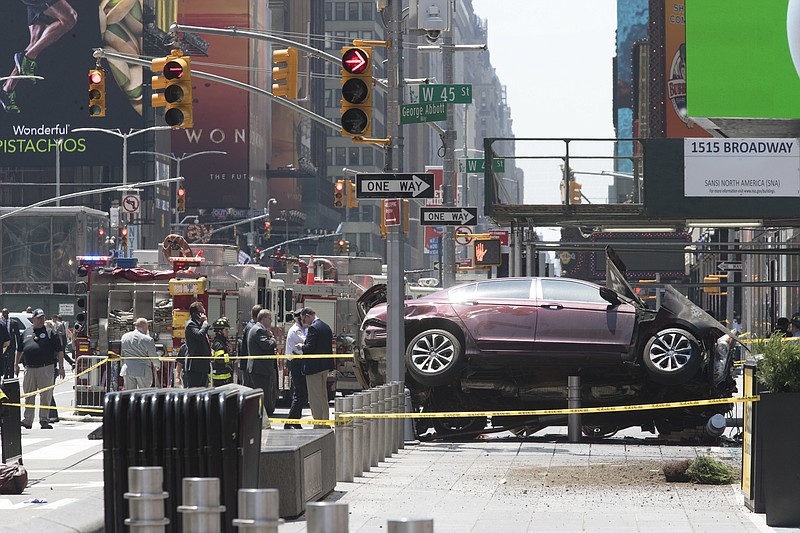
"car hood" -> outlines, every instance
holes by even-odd
[[[606,287],[612,290],[616,293],[633,302],[642,308],[647,307],[644,303],[626,281],[624,274],[627,271],[625,265],[613,249],[609,245],[606,248]]]
[[[358,311],[360,321],[363,321],[369,310],[378,305],[387,301],[387,284],[376,284],[365,291],[357,300],[357,313]]]
[[[661,306],[658,311],[658,317],[663,318],[676,318],[691,324],[699,331],[703,333],[715,330],[722,334],[727,334],[733,339],[738,341],[738,339],[732,331],[705,311],[692,302],[685,296],[672,286],[666,284],[664,297],[662,299]]]

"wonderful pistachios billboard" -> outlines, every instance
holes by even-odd
[[[749,0],[686,0],[686,68],[688,116],[693,117],[763,118],[800,118],[800,0],[772,0],[756,2]]]
[[[3,0],[0,4],[0,166],[49,166],[54,164],[58,142],[61,138],[61,165],[121,165],[121,140],[106,134],[74,132],[76,128],[89,127],[109,129],[120,128],[127,133],[130,128],[142,128],[142,68],[103,59],[100,66],[106,71],[106,117],[90,117],[88,111],[88,71],[96,66],[93,49],[103,48],[140,56],[142,39],[142,0]]]

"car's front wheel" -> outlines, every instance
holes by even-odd
[[[430,329],[419,333],[411,339],[406,348],[405,359],[407,372],[412,379],[423,386],[438,386],[450,383],[457,377],[463,366],[465,357],[461,343],[457,336],[447,330],[439,329]]]
[[[696,374],[701,365],[703,357],[701,344],[692,334],[681,328],[667,328],[656,333],[646,344],[643,355],[643,361],[652,380],[663,385],[676,385],[686,383]]]

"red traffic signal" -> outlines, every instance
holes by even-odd
[[[89,83],[92,84],[99,84],[104,80],[103,75],[100,71],[96,70],[91,70],[89,74]]]
[[[100,237],[104,236],[105,232],[104,228],[99,228],[98,230],[98,234]]]
[[[182,78],[184,74],[184,66],[182,62],[174,60],[171,60],[166,63],[163,68],[163,75],[167,80],[178,79]]]
[[[121,236],[126,237],[128,236],[128,229],[127,227],[123,227],[120,231]]]
[[[185,189],[183,188],[178,188],[178,192],[177,193],[179,197],[185,196]]]
[[[368,69],[370,62],[370,56],[368,52],[359,48],[350,48],[345,51],[342,56],[342,66],[345,71],[352,74],[360,74]]]

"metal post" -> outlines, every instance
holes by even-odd
[[[153,467],[128,467],[128,491],[122,496],[129,501],[129,511],[130,517],[124,520],[124,524],[129,527],[132,533],[165,533],[169,519],[165,517],[165,501],[168,497],[168,493],[162,490],[163,486],[163,468],[159,466]]]
[[[374,418],[369,419],[371,428],[370,451],[370,465],[373,467],[377,467],[380,461],[379,454],[380,443],[382,442],[379,420]],[[377,389],[370,389],[369,399],[370,403],[368,412],[372,414],[377,414],[379,411],[379,393]]]
[[[178,211],[177,202],[178,204],[178,192],[180,185],[176,182],[175,191],[175,227],[174,231],[177,232],[179,227],[178,224],[180,224],[180,214]],[[176,162],[176,173],[178,177],[182,176],[181,171],[181,163],[182,159],[178,158]]]
[[[221,515],[225,510],[225,506],[219,505],[220,499],[220,480],[216,478],[182,478],[183,504],[177,507],[177,512],[182,513],[183,533],[221,533]]]
[[[577,409],[581,407],[581,380],[580,376],[568,376],[568,409]],[[582,431],[582,427],[581,414],[568,414],[568,441],[572,443],[576,443],[581,441]]]
[[[398,519],[387,520],[387,533],[433,533],[433,519],[419,519],[402,518]]]
[[[386,419],[380,418],[376,420],[378,428],[377,451],[377,460],[379,463],[385,461],[386,457],[386,450],[385,446],[386,440]],[[385,405],[386,391],[385,387],[382,385],[377,387],[375,391],[376,395],[376,414],[381,414],[385,413]]]
[[[357,417],[353,419],[353,444],[352,473],[353,477],[360,477],[363,473],[363,444],[365,437],[364,422],[363,418]],[[360,392],[352,395],[353,406],[351,411],[356,415],[362,413],[363,396]]]
[[[56,180],[56,198],[61,197],[61,166],[60,161],[61,147],[63,143],[64,139],[60,138],[56,140],[56,170],[55,174]],[[57,207],[61,206],[60,199],[57,199],[55,205]]]
[[[387,458],[392,456],[392,437],[393,433],[392,428],[394,420],[390,418],[386,418],[382,420],[384,427],[384,446],[383,444],[384,456]],[[384,393],[383,413],[387,414],[392,413],[392,384],[387,384],[383,385]]]
[[[349,529],[348,504],[339,502],[308,502],[306,512],[308,526],[307,533],[346,533]]]
[[[406,445],[418,443],[415,433],[412,418],[406,418],[404,425],[404,444]],[[412,413],[413,408],[410,391],[408,388],[404,388],[404,397],[405,413]]]
[[[455,142],[457,134],[454,128],[454,105],[447,105],[447,116],[442,140],[444,145],[443,170],[443,206],[450,207],[455,207],[455,189],[454,178],[455,174],[454,155]],[[456,276],[455,243],[454,238],[455,234],[453,226],[446,226],[443,238],[443,261],[440,266],[442,270],[443,287],[448,288],[455,284]],[[444,84],[454,84],[454,60],[453,33],[451,29],[441,33],[443,41],[441,46],[442,54]],[[452,9],[452,3],[448,2],[448,9]]]
[[[232,520],[232,526],[241,528],[249,533],[278,533],[279,525],[284,522],[279,517],[279,493],[277,489],[238,489],[238,503],[239,517]]]
[[[335,425],[336,449],[336,459],[337,481],[348,482],[353,481],[353,423],[352,419],[347,419],[345,423]],[[335,399],[335,420],[345,422],[341,415],[352,413],[353,407],[353,400],[352,396],[349,396]]]
[[[372,419],[366,418],[362,418],[363,424],[362,457],[362,473],[371,471],[371,455],[373,432],[373,426]],[[371,394],[369,389],[360,393],[362,401],[361,413],[364,414],[370,413]]]
[[[391,420],[392,428],[392,453],[396,454],[402,446],[402,418],[397,418]],[[392,412],[398,414],[402,412],[402,388],[400,383],[394,380],[391,385],[392,387]]]

